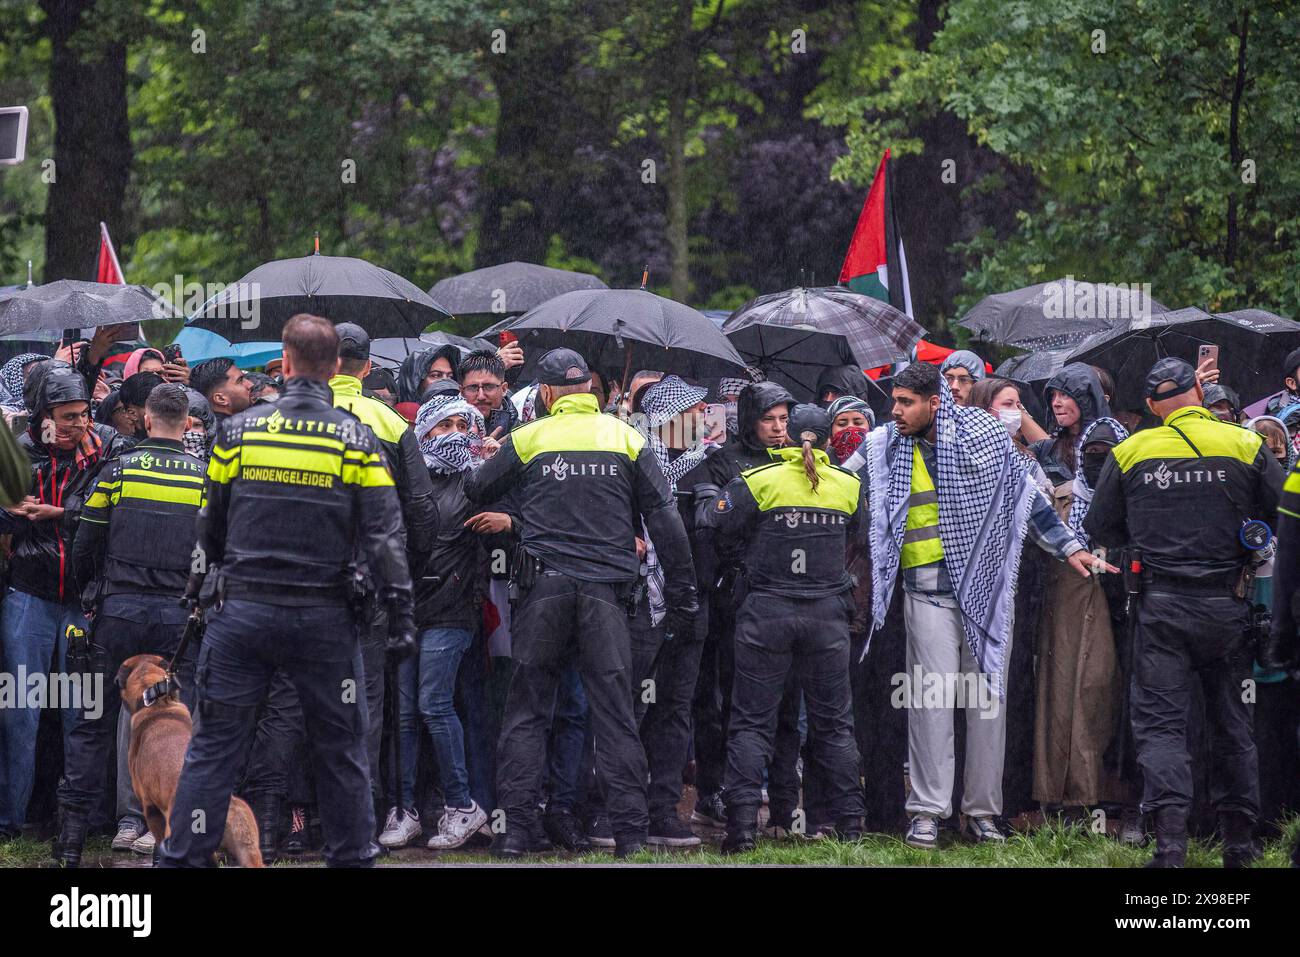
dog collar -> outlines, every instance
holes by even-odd
[[[144,707],[150,707],[162,698],[175,697],[183,688],[174,674],[168,674],[166,678],[145,689],[141,699]]]

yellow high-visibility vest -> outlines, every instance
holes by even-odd
[[[901,552],[901,567],[905,569],[937,562],[945,556],[939,534],[939,513],[937,492],[925,464],[919,445],[914,443],[911,482],[905,530]]]

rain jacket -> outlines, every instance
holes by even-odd
[[[1076,436],[1092,422],[1101,417],[1109,417],[1111,413],[1099,380],[1091,367],[1082,363],[1071,363],[1063,368],[1046,383],[1046,395],[1058,390],[1073,399],[1080,408],[1078,432],[1073,434],[1060,430],[1050,437],[1033,443],[1029,448],[1054,486],[1073,480],[1074,475],[1073,450],[1072,444]],[[1106,428],[1105,434],[1093,433],[1096,441],[1115,441],[1116,437]]]
[[[79,447],[65,451],[42,442],[42,424],[51,408],[68,402],[89,401],[90,396],[83,376],[66,363],[49,359],[32,370],[24,389],[24,399],[31,412],[28,430],[17,441],[31,463],[32,485],[31,493],[39,503],[60,506],[66,510],[60,519],[34,521],[0,511],[0,533],[12,533],[9,585],[48,601],[69,602],[76,599],[79,589],[72,569],[71,548],[81,509],[102,466],[127,448],[127,441],[110,426],[91,423]]]
[[[363,395],[361,381],[355,377],[339,374],[329,381],[335,406],[351,412],[374,432],[383,450],[394,479],[406,532],[408,553],[423,554],[430,550],[438,533],[439,515],[432,485],[415,436],[403,417],[383,402]]]
[[[870,389],[866,375],[854,365],[827,368],[818,379],[815,401],[824,407],[823,398],[829,390],[840,395],[851,395],[867,401]]]
[[[424,390],[423,381],[435,361],[439,358],[446,358],[450,364],[453,378],[456,378],[461,356],[460,350],[455,345],[447,345],[442,347],[423,349],[408,355],[401,363],[398,375],[398,391],[397,402],[402,403],[410,402],[422,403]]]

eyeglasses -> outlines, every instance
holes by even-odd
[[[945,374],[944,378],[950,385],[959,384],[971,384],[974,380],[971,376],[963,374]]]
[[[466,395],[476,393],[491,394],[499,391],[502,387],[500,383],[496,384],[481,384],[467,385],[462,387],[462,393]]]

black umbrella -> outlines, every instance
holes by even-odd
[[[570,291],[608,288],[604,282],[592,275],[515,261],[475,270],[442,280],[429,289],[429,295],[461,317],[472,315],[511,317],[520,315],[548,300]]]
[[[495,352],[496,346],[484,339],[463,337],[440,331],[422,333],[419,337],[407,338],[388,337],[371,340],[371,359],[377,367],[397,368],[408,355],[421,350],[451,344],[457,346],[463,357],[473,352],[485,350]]]
[[[0,335],[46,331],[54,332],[69,328],[85,328],[141,322],[156,319],[181,318],[181,313],[170,303],[144,285],[124,285],[72,280],[60,280],[43,285],[20,288],[0,297]]]
[[[1111,404],[1118,409],[1143,409],[1143,387],[1146,374],[1158,359],[1171,355],[1197,365],[1200,344],[1219,345],[1220,382],[1238,392],[1244,405],[1276,391],[1280,376],[1280,357],[1300,345],[1300,323],[1257,310],[1211,315],[1193,307],[1157,315],[1088,337],[1067,356],[1067,362],[1081,361],[1109,370],[1116,381],[1117,401]]]
[[[1054,349],[1077,344],[1089,335],[1116,327],[1134,318],[1168,312],[1167,308],[1145,294],[1141,287],[1130,290],[1127,286],[1076,282],[1071,276],[1063,279],[984,297],[957,324],[973,331],[977,340],[993,342],[1037,351]]]
[[[692,308],[643,290],[601,290],[571,291],[544,302],[508,325],[509,330],[517,335],[529,361],[522,373],[527,378],[533,361],[550,348],[565,347],[578,351],[597,371],[626,373],[629,368],[658,370],[696,379],[744,374],[745,362],[714,323]]]
[[[995,371],[994,376],[1013,380],[1032,386],[1040,386],[1058,372],[1063,366],[1074,347],[1067,347],[1059,349],[1038,351],[1011,357],[999,365]]]
[[[189,323],[220,334],[232,342],[279,339],[285,322],[298,312],[322,315],[335,323],[352,322],[362,326],[373,337],[416,337],[430,324],[451,318],[449,312],[411,282],[394,273],[361,259],[318,255],[264,263],[204,304]]]
[[[873,368],[905,358],[924,332],[921,326],[901,311],[880,300],[840,287],[796,288],[754,298],[728,317],[722,329],[752,364],[795,384],[806,394],[814,392],[818,376],[827,366],[852,364],[862,368]]]

